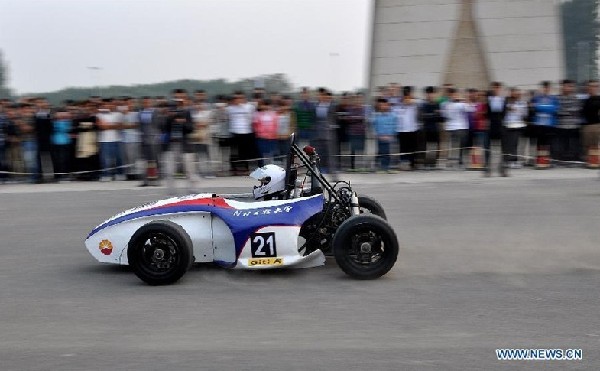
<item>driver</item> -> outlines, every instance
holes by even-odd
[[[271,164],[258,168],[249,175],[260,183],[259,185],[254,187],[253,192],[254,199],[260,199],[269,200],[282,195],[285,190],[285,170],[277,165]]]

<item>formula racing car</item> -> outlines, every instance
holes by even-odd
[[[256,270],[279,268],[308,268],[325,264],[325,255],[333,255],[340,268],[351,277],[359,279],[375,279],[387,273],[395,264],[399,248],[395,232],[387,222],[384,210],[378,202],[366,196],[358,196],[347,181],[329,182],[319,169],[319,156],[315,148],[308,146],[300,149],[291,135],[290,148],[283,168],[275,165],[267,165],[252,172],[250,176],[260,182],[244,202],[238,197],[213,194],[197,194],[157,201],[119,213],[93,229],[85,240],[86,248],[99,262],[128,265],[139,278],[150,285],[172,284],[179,280],[194,263],[211,263],[227,268]]]

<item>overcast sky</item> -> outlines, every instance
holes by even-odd
[[[366,84],[365,72],[370,16],[370,0],[0,0],[0,47],[9,66],[9,85],[18,93],[51,91],[69,86],[83,86],[150,83],[186,78],[193,79],[225,78],[230,80],[270,73],[286,73],[296,86],[329,86],[337,90],[357,88]],[[102,67],[95,72],[87,67]]]

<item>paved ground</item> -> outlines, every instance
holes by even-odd
[[[136,188],[130,183],[74,183],[42,186],[0,185],[0,370],[173,370],[177,369],[344,370],[410,370],[599,369],[600,325],[600,183],[597,172],[575,169],[545,171],[517,170],[511,178],[482,179],[479,173],[445,172],[368,176],[350,175],[358,190],[381,200],[402,244],[398,263],[391,273],[378,281],[362,282],[347,279],[332,260],[323,268],[297,271],[236,272],[207,267],[193,268],[177,286],[149,288],[125,268],[97,264],[82,246],[84,236],[94,226],[119,210],[163,196],[164,188]],[[583,348],[583,361],[496,361],[495,348]],[[253,183],[242,179],[218,179],[205,184],[212,189],[236,192]]]

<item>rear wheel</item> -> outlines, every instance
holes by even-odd
[[[340,226],[333,239],[333,251],[337,263],[344,272],[355,279],[376,279],[387,273],[395,264],[399,248],[396,235],[390,225],[383,219],[374,215],[363,214],[350,217]]]
[[[385,212],[381,204],[376,200],[368,196],[358,196],[359,209],[361,214],[370,214],[378,216],[387,221],[387,218]]]
[[[164,285],[176,283],[186,272],[193,262],[193,256],[191,239],[182,227],[170,221],[157,221],[146,224],[135,232],[128,245],[128,261],[134,272],[141,280],[151,285]]]

